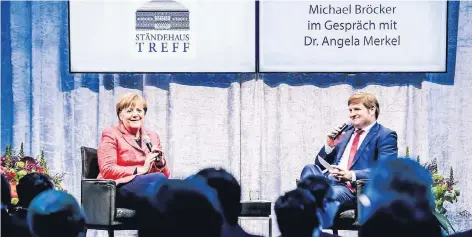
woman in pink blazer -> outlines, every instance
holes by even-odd
[[[116,110],[119,121],[117,125],[105,129],[102,133],[102,137],[98,149],[98,158],[99,172],[98,179],[113,179],[117,184],[117,199],[118,205],[131,208],[135,207],[141,198],[145,196],[146,189],[151,188],[157,188],[159,184],[170,176],[170,172],[165,158],[163,154],[159,136],[154,132],[149,131],[143,128],[144,119],[147,109],[147,105],[144,99],[139,95],[135,93],[128,93],[123,96],[116,106]]]

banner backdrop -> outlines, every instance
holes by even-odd
[[[230,1],[216,0],[210,0],[198,1],[194,0],[122,1],[109,1],[95,0],[89,1],[73,0],[69,2],[70,32],[71,72],[255,72],[255,47],[254,43],[255,23],[255,5],[253,1],[245,0],[234,0]]]
[[[295,1],[279,0],[263,0],[260,4],[260,64],[261,72],[444,72],[446,68],[447,28],[447,1],[398,1],[394,2],[384,1],[313,1],[299,0]]]

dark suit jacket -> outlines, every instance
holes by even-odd
[[[12,222],[11,217],[2,203],[1,213],[1,217],[0,222],[1,220],[1,226],[0,231],[1,235],[0,236],[12,236],[13,231],[12,230]]]
[[[369,130],[369,131],[356,153],[350,170],[355,172],[357,180],[363,179],[367,179],[370,173],[370,169],[377,160],[388,158],[394,158],[398,157],[397,138],[397,133],[377,123]],[[325,160],[331,164],[338,164],[349,141],[354,131],[354,126],[349,126],[341,139],[330,154],[327,155],[323,146],[318,155],[325,158]],[[317,159],[315,159],[316,165],[320,165]]]
[[[27,209],[22,208],[18,208],[13,212],[11,217],[12,225],[12,231],[15,235],[13,236],[22,237],[31,237],[27,223]]]

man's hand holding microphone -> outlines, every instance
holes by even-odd
[[[330,132],[327,135],[326,145],[330,147],[332,149],[337,145],[342,137],[343,132],[351,125],[351,121],[350,120],[338,127],[336,127]],[[352,179],[352,172],[342,168],[337,165],[331,165],[332,169],[330,173],[330,176],[332,176],[338,180],[341,181],[351,181]]]
[[[326,143],[329,147],[334,148],[342,137],[342,133],[347,129],[350,124],[351,126],[351,121],[348,121],[342,125],[338,127],[335,127],[332,131],[327,134],[327,138]]]

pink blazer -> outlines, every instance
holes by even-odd
[[[136,175],[133,174],[136,168],[143,166],[147,155],[149,151],[143,140],[140,148],[132,135],[127,131],[120,122],[118,125],[107,128],[102,132],[102,137],[98,149],[98,156],[99,174],[97,179],[109,179],[114,180],[117,184],[130,182]],[[154,147],[161,149],[160,139],[157,133],[148,131],[143,128],[141,130],[141,138],[148,134]],[[167,178],[171,174],[166,161],[165,167],[160,170],[156,168],[152,168],[151,172],[162,172]]]

